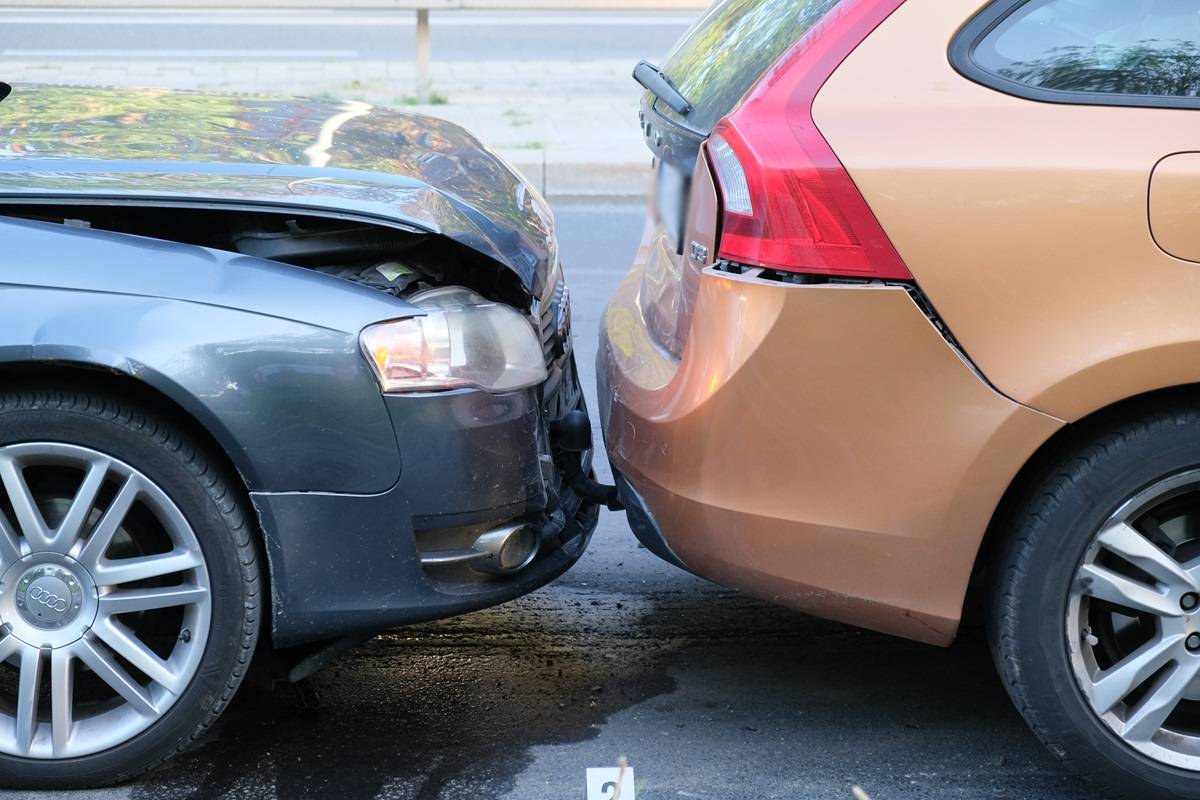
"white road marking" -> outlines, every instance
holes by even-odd
[[[385,26],[415,27],[415,15],[411,9],[367,16],[326,13],[307,13],[283,17],[260,12],[234,13],[224,10],[210,14],[191,12],[184,13],[161,10],[138,11],[136,16],[98,12],[89,13],[51,14],[38,10],[3,9],[0,13],[0,24],[67,24],[104,26],[159,25],[195,25],[295,27],[304,26],[339,27]],[[686,13],[675,15],[651,14],[568,14],[554,13],[534,15],[522,11],[505,14],[471,15],[458,11],[433,11],[431,15],[432,24],[438,27],[490,27],[501,26],[524,27],[575,26],[602,27],[666,26],[686,26],[695,17]]]
[[[24,58],[105,57],[176,58],[182,59],[197,58],[251,57],[256,58],[356,58],[360,53],[355,50],[323,50],[301,49],[284,50],[236,49],[182,49],[160,50],[125,49],[80,49],[68,50],[46,49],[0,49],[0,56]]]

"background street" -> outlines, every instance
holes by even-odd
[[[39,799],[191,800],[328,798],[418,800],[573,800],[582,797],[585,767],[612,765],[624,754],[635,768],[639,800],[818,800],[849,799],[851,784],[862,784],[875,800],[970,799],[1083,800],[1089,795],[1051,761],[1020,720],[996,678],[983,638],[973,629],[947,651],[805,617],[723,590],[663,563],[638,546],[621,515],[605,512],[591,548],[578,564],[554,585],[498,609],[390,633],[341,658],[298,691],[286,687],[272,693],[248,684],[200,748],[135,784],[106,792],[35,796]],[[635,250],[643,214],[638,206],[559,204],[557,213],[574,305],[577,356],[590,388],[600,313]]]
[[[0,24],[7,29],[0,58],[126,59],[135,58],[176,59],[193,58],[232,60],[283,58],[321,62],[334,59],[389,59],[414,49],[415,14],[411,11],[311,10],[287,12],[287,17],[266,11],[223,10],[218,12],[60,9],[52,11],[0,9]],[[640,58],[658,59],[685,30],[695,14],[684,12],[432,12],[434,58],[446,61],[526,61],[596,57],[624,59],[632,66]]]
[[[142,86],[244,93],[315,96],[405,107],[458,122],[523,170],[548,196],[635,197],[643,195],[650,160],[638,129],[637,112],[640,91],[630,76],[639,58],[661,62],[695,15],[687,12],[431,12],[433,95],[423,104],[415,95],[415,14],[412,10],[380,11],[113,11],[78,9],[5,9],[0,1],[0,80],[109,86]]]

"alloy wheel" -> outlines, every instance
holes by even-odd
[[[1107,727],[1129,746],[1157,762],[1200,772],[1200,470],[1193,470],[1155,483],[1124,503],[1102,526],[1082,558],[1069,594],[1067,619],[1068,651],[1072,670],[1085,699]]]
[[[212,614],[208,575],[201,547],[188,521],[160,486],[129,464],[94,449],[53,441],[0,446],[0,753],[35,759],[61,759],[90,755],[122,744],[146,730],[165,714],[190,683],[204,654]]]

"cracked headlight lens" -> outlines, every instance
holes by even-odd
[[[375,371],[384,393],[394,393],[472,387],[494,392],[512,391],[540,384],[546,380],[547,374],[540,340],[530,320],[512,307],[492,302],[465,288],[447,287],[419,293],[409,300],[425,312],[425,316],[380,323],[367,327],[360,335],[361,345]]]

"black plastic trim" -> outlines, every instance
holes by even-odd
[[[644,500],[623,475],[614,469],[613,473],[618,495],[625,509],[628,524],[638,541],[657,557],[684,570],[691,571],[675,553],[668,544],[657,522],[645,504]]]
[[[647,90],[643,95],[642,102],[639,112],[639,120],[644,140],[653,157],[671,164],[687,176],[691,176],[702,145],[707,140],[708,135],[690,128],[664,115],[657,105],[657,98]]]
[[[633,70],[633,77],[636,82],[655,95],[679,114],[686,117],[691,111],[692,107],[668,76],[664,74],[660,68],[645,60],[641,60]]]
[[[974,53],[980,42],[1008,17],[1032,0],[995,0],[960,29],[951,42],[948,54],[951,65],[967,79],[1006,94],[1035,101],[1059,104],[1128,107],[1141,107],[1195,110],[1200,109],[1200,97],[1182,97],[1116,94],[1092,92],[1066,91],[1039,88],[1003,77],[980,67],[974,60]]]
[[[0,81],[0,101],[2,101],[11,94],[12,90],[12,86],[9,84]]]

